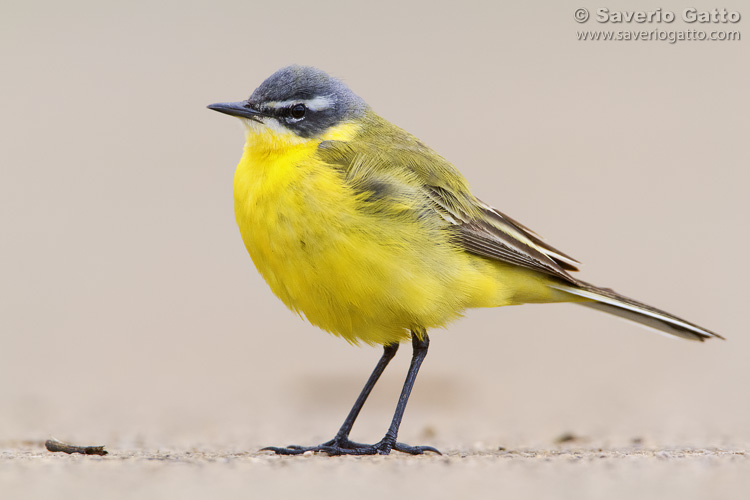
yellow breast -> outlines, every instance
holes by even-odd
[[[445,231],[430,230],[417,222],[405,222],[361,210],[362,198],[347,185],[341,172],[320,161],[315,153],[321,140],[348,140],[358,132],[353,124],[335,128],[320,140],[307,140],[250,128],[244,153],[236,171],[234,182],[235,214],[244,243],[258,270],[278,297],[290,308],[304,315],[310,322],[351,342],[388,344],[408,339],[410,329],[441,326],[458,317],[466,307],[494,306],[518,303],[519,285],[528,286],[528,273],[519,274],[516,268],[465,253],[452,242]]]

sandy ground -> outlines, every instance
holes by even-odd
[[[0,452],[0,484],[5,498],[184,498],[290,498],[295,495],[310,498],[381,498],[388,496],[415,498],[494,498],[508,496],[531,498],[564,498],[653,499],[744,498],[750,483],[750,461],[745,451],[726,447],[694,448],[656,448],[638,445],[620,448],[601,448],[594,446],[558,445],[543,449],[525,448],[510,450],[445,450],[445,454],[414,457],[397,454],[386,457],[331,457],[309,454],[298,457],[280,457],[263,453],[205,449],[114,450],[106,457],[54,454],[44,451],[39,443],[26,443],[11,447],[7,443]]]

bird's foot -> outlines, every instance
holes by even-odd
[[[299,455],[307,452],[324,453],[331,456],[348,455],[387,455],[393,450],[413,455],[420,455],[426,452],[431,452],[441,455],[440,451],[433,447],[427,446],[410,446],[405,444],[384,439],[377,443],[372,445],[356,443],[351,441],[347,438],[340,439],[335,438],[317,446],[304,447],[296,445],[292,445],[285,447],[265,447],[259,451],[271,451],[280,455]]]

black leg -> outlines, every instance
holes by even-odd
[[[386,368],[397,352],[399,344],[391,344],[385,346],[381,357],[350,411],[344,422],[334,438],[318,446],[310,447],[305,447],[293,445],[284,448],[274,447],[266,447],[261,450],[275,451],[278,454],[299,454],[309,451],[326,451],[332,454],[338,454],[334,450],[342,450],[368,446],[350,442],[348,438],[356,419],[375,385]]]
[[[374,445],[368,445],[351,442],[348,438],[354,423],[370,393],[391,359],[395,356],[399,344],[385,345],[383,354],[340,429],[334,438],[318,446],[306,447],[292,445],[284,448],[274,447],[268,447],[261,449],[284,455],[295,455],[304,453],[308,451],[321,452],[331,455],[349,455],[389,454],[392,449],[411,454],[422,454],[426,451],[441,453],[434,448],[426,446],[409,446],[396,441],[397,435],[412,388],[421,364],[427,354],[429,339],[425,331],[421,331],[421,339],[412,331],[413,356],[411,363],[391,425],[384,438],[378,443]]]
[[[349,435],[356,420],[369,395],[387,366],[393,358],[398,350],[399,344],[384,345],[384,352],[357,399],[333,441],[344,441],[348,440]]]
[[[426,451],[431,451],[440,454],[438,450],[432,447],[426,446],[411,446],[397,442],[397,435],[409,397],[421,365],[427,354],[429,343],[429,338],[426,331],[422,331],[422,338],[421,339],[412,331],[413,355],[410,366],[394,415],[392,422],[385,436],[377,446],[379,454],[388,454],[392,449],[406,453],[413,454],[422,454]]]

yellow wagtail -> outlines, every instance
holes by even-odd
[[[266,447],[279,454],[298,454],[313,450],[333,454],[387,454],[392,450],[415,454],[438,450],[428,446],[411,446],[397,442],[398,429],[414,382],[429,345],[427,328],[440,327],[461,316],[465,309],[532,303],[573,302],[613,314],[673,335],[697,341],[721,336],[673,315],[570,276],[579,262],[550,246],[529,229],[473,196],[464,177],[447,161],[410,134],[380,117],[342,82],[313,67],[289,66],[273,74],[243,102],[211,104],[208,108],[241,118],[247,129],[245,148],[234,177],[235,214],[242,238],[255,265],[274,293],[291,309],[304,315],[311,323],[350,342],[384,345],[383,355],[334,439],[317,446]],[[411,338],[413,357],[391,425],[382,440],[372,446],[349,441],[350,431],[367,397],[402,341]]]

